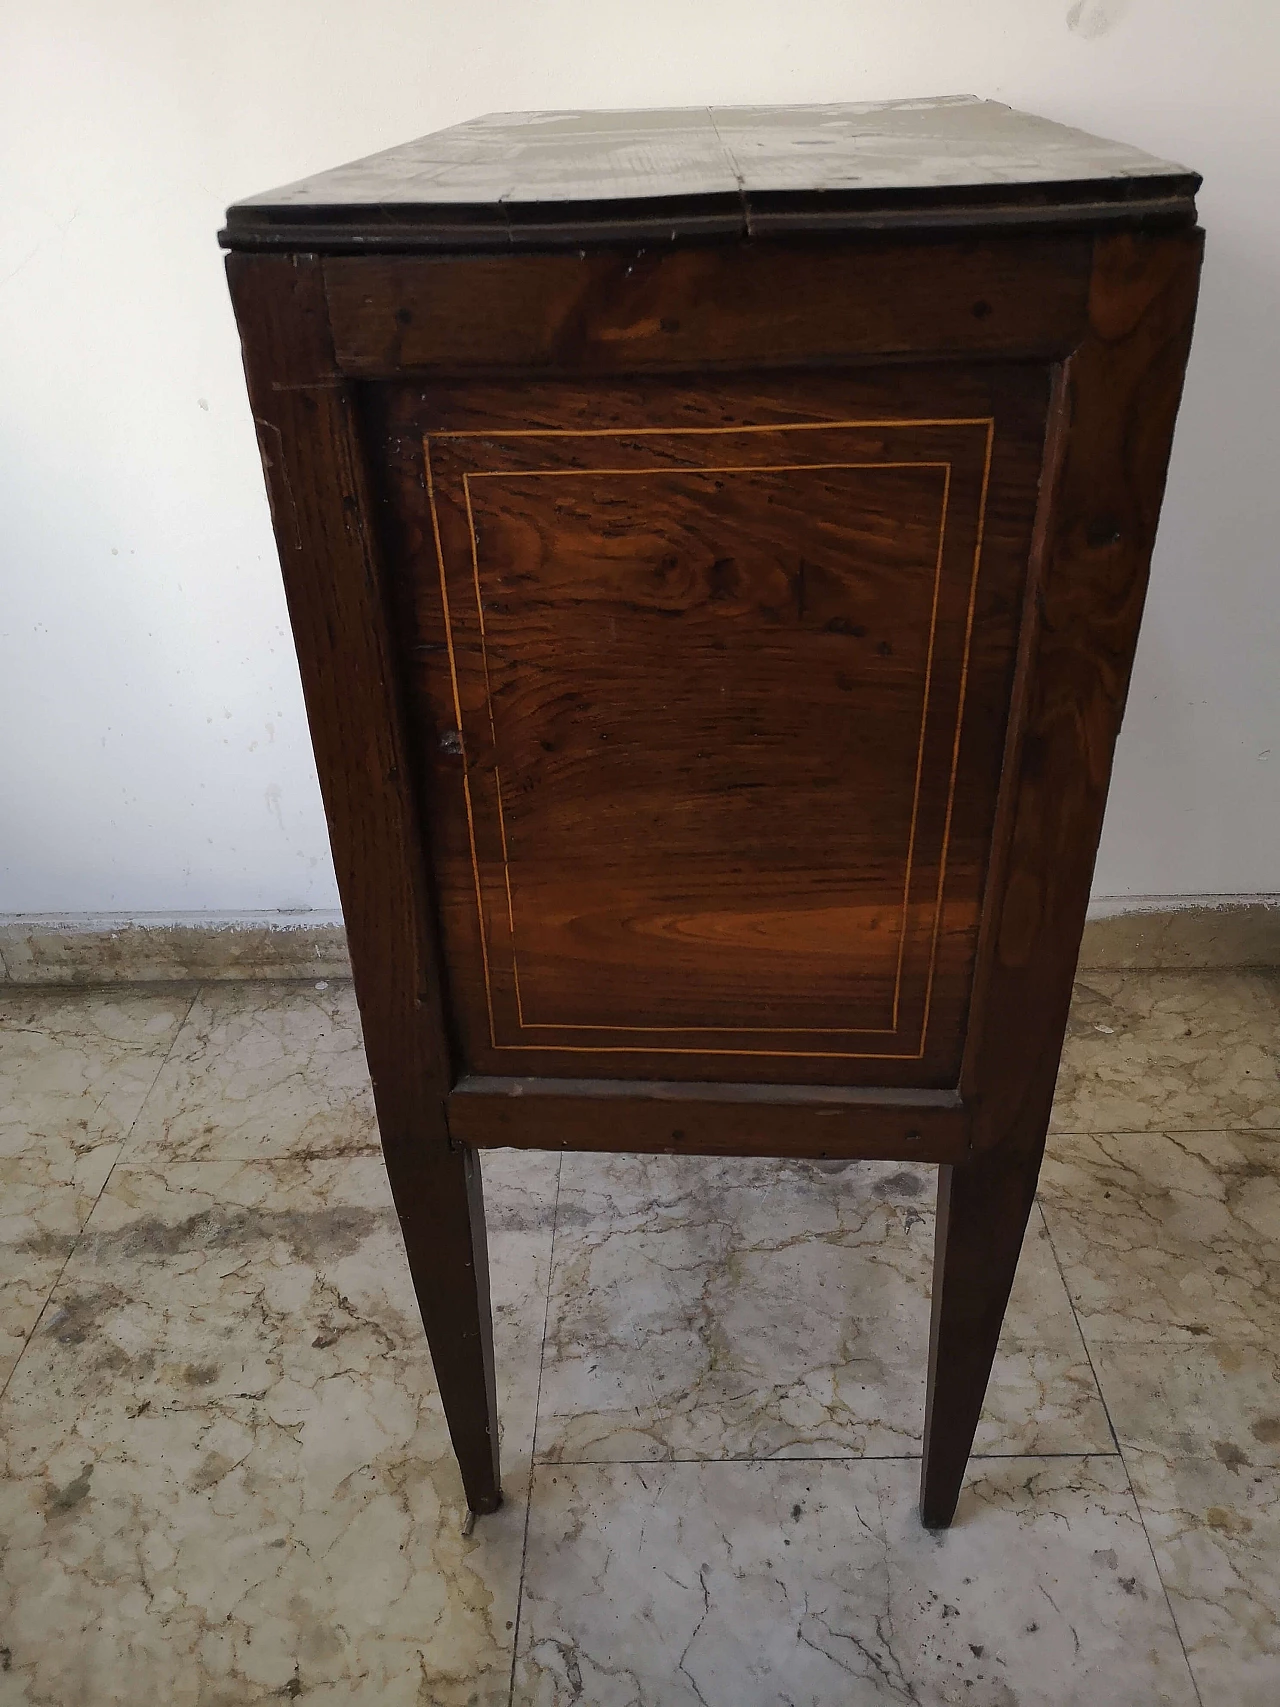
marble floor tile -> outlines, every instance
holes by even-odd
[[[1122,1451],[1133,1449],[1217,1462],[1233,1467],[1265,1467],[1280,1471],[1280,1345],[1236,1345],[1222,1340],[1201,1340],[1193,1343],[1138,1345],[1116,1343],[1097,1346],[1095,1356],[1100,1383],[1114,1421]]]
[[[464,1504],[380,1158],[292,1158],[117,1167],[0,1405],[0,1624],[7,1653],[0,1703],[76,1707],[155,1701],[182,1707],[240,1707],[298,1696],[306,1701],[488,1707],[507,1700],[550,1249],[556,1158],[494,1195],[524,1201],[531,1231],[493,1223],[490,1245],[507,1506],[463,1538]]]
[[[934,1170],[897,1164],[787,1163],[683,1157],[565,1155],[563,1164],[538,1431],[538,1459],[555,1462],[794,1456],[863,1456],[918,1452],[922,1435],[932,1258]],[[1032,1222],[976,1447],[979,1452],[1115,1450],[1067,1296],[1037,1213]]]
[[[0,993],[0,1389],[0,1607],[0,1707],[94,1707],[153,1699],[186,1707],[246,1707],[274,1700],[491,1707],[505,1702],[519,1621],[518,1702],[753,1703],[1190,1704],[1181,1632],[1205,1706],[1270,1707],[1280,1696],[1280,1000],[1268,975],[1087,974],[1078,987],[1048,1157],[956,1526],[941,1538],[920,1531],[915,1510],[927,1340],[935,1174],[923,1166],[485,1153],[507,1507],[464,1539],[459,1484],[382,1168],[354,999],[348,984],[209,987],[201,990]],[[523,1611],[517,1609],[534,1434],[538,1443]],[[1120,1437],[1119,1462],[1090,1355]]]
[[[0,1390],[7,1378],[112,1167],[190,1005],[191,988],[157,993],[13,991],[0,994]]]
[[[1053,1135],[1040,1181],[1040,1201],[1087,1342],[1185,1340],[1208,1336],[1251,1342],[1274,1342],[1280,1334],[1280,1133],[1257,1131],[1201,1131],[1195,1132]]]
[[[203,986],[135,1130],[131,1154],[143,1162],[351,1155],[377,1151],[378,1134],[356,1003],[351,983],[323,982],[323,988],[307,983],[277,984],[226,983]]]
[[[519,1231],[551,1231],[562,1165],[560,1153],[494,1148],[480,1152],[486,1226]]]
[[[1272,972],[1130,973],[1084,973],[1076,983],[1050,1129],[1061,1132],[1174,1131],[1280,1126],[1280,975]]]
[[[933,1536],[920,1527],[915,1508],[917,1465],[912,1461],[537,1466],[532,1500],[514,1701],[524,1707],[767,1707],[868,1707],[897,1703],[928,1707],[1193,1707],[1196,1695],[1122,1465],[1113,1458],[991,1460],[971,1474],[952,1530]]]
[[[1098,1351],[1099,1372],[1153,1549],[1203,1702],[1241,1707],[1272,1707],[1280,1698],[1280,1355],[1275,1348],[1202,1341],[1188,1345],[1106,1345]]]

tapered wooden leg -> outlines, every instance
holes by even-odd
[[[384,1145],[389,1177],[449,1429],[471,1512],[492,1513],[502,1502],[487,1243],[479,1161],[475,1151],[465,1146],[454,1149]]]
[[[998,1150],[976,1162],[939,1168],[939,1177],[928,1381],[921,1488],[921,1518],[926,1528],[946,1528],[952,1520],[979,1417],[1036,1187],[1044,1135],[1035,1144],[1012,1154]]]

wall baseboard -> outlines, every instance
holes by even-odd
[[[132,914],[0,915],[0,986],[83,986],[199,980],[318,980],[351,976],[341,913],[307,911],[295,913],[270,912],[229,915],[208,913]]]
[[[1248,895],[1157,897],[1140,896],[1096,898],[1090,906],[1078,964],[1078,970],[1188,970],[1280,967],[1280,895]]]
[[[339,912],[15,915],[0,915],[0,987],[77,986],[216,980],[325,980],[350,976],[344,927]],[[1215,968],[1280,968],[1280,895],[1098,898],[1091,905],[1079,963],[1080,971],[1151,970],[1185,971]]]

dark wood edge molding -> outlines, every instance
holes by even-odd
[[[836,236],[883,233],[967,232],[976,236],[998,229],[1096,230],[1119,227],[1133,230],[1194,224],[1200,176],[1193,173],[1170,174],[1055,184],[1004,184],[888,190],[749,191],[619,200],[430,204],[273,205],[260,199],[230,206],[218,242],[229,251],[309,251],[317,254],[434,253],[573,248],[640,241],[660,245],[777,234]]]
[[[770,1154],[781,1157],[905,1159],[928,1162],[957,1162],[967,1154],[969,1118],[956,1092],[825,1087],[679,1083],[464,1076],[447,1100],[448,1120],[455,1139],[476,1146],[512,1146],[573,1150],[705,1154]]]

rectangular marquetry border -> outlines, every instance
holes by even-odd
[[[633,1027],[525,1022],[520,995],[513,900],[503,808],[470,483],[475,479],[585,477],[594,475],[713,474],[897,468],[943,468],[944,476],[912,805],[905,870],[891,1029],[878,1032],[856,1027],[858,1034],[896,1036],[934,653],[952,469],[951,461],[882,459],[878,461],[716,465],[676,471],[666,464],[634,469],[603,467],[531,470],[472,470],[462,474],[486,700],[495,753],[494,782],[511,944],[511,967],[520,1031],[662,1032],[689,1035],[781,1036],[792,1030],[807,1036],[849,1033],[850,1028],[782,1027]],[[443,547],[436,506],[431,449],[432,439],[616,438],[755,435],[800,432],[979,426],[985,428],[985,446],[962,651],[956,715],[920,1034],[913,1054],[891,1051],[750,1050],[759,1055],[813,1059],[922,1059],[925,1052],[944,893],[953,804],[966,699],[974,612],[981,558],[995,425],[992,416],[787,423],[707,428],[651,427],[632,429],[515,429],[501,432],[467,431],[427,434],[423,442],[427,495],[435,543],[454,707],[465,756],[465,736]],[[497,1038],[489,960],[488,934],[469,776],[464,760],[463,786],[491,1047],[497,1050],[534,1050],[564,1053],[743,1054],[743,1049],[624,1043],[610,1044],[502,1043]]]
[[[604,476],[644,477],[657,473],[691,478],[709,475],[898,469],[942,469],[944,477],[937,540],[912,803],[903,880],[903,893],[892,1006],[892,1024],[886,1028],[856,1028],[860,1035],[896,1037],[919,803],[933,674],[933,659],[952,470],[950,461],[889,461],[714,465],[676,470],[666,467],[569,469],[509,471],[490,470],[465,473],[463,478],[489,721],[496,743],[471,490],[471,481]],[[500,768],[494,759],[495,792],[511,940],[511,965],[520,1031],[609,1031],[623,1034],[681,1032],[693,1035],[845,1035],[849,1027],[606,1026],[584,1023],[530,1021],[525,1019],[520,991],[513,895],[503,809]],[[476,870],[474,840],[471,859]]]

